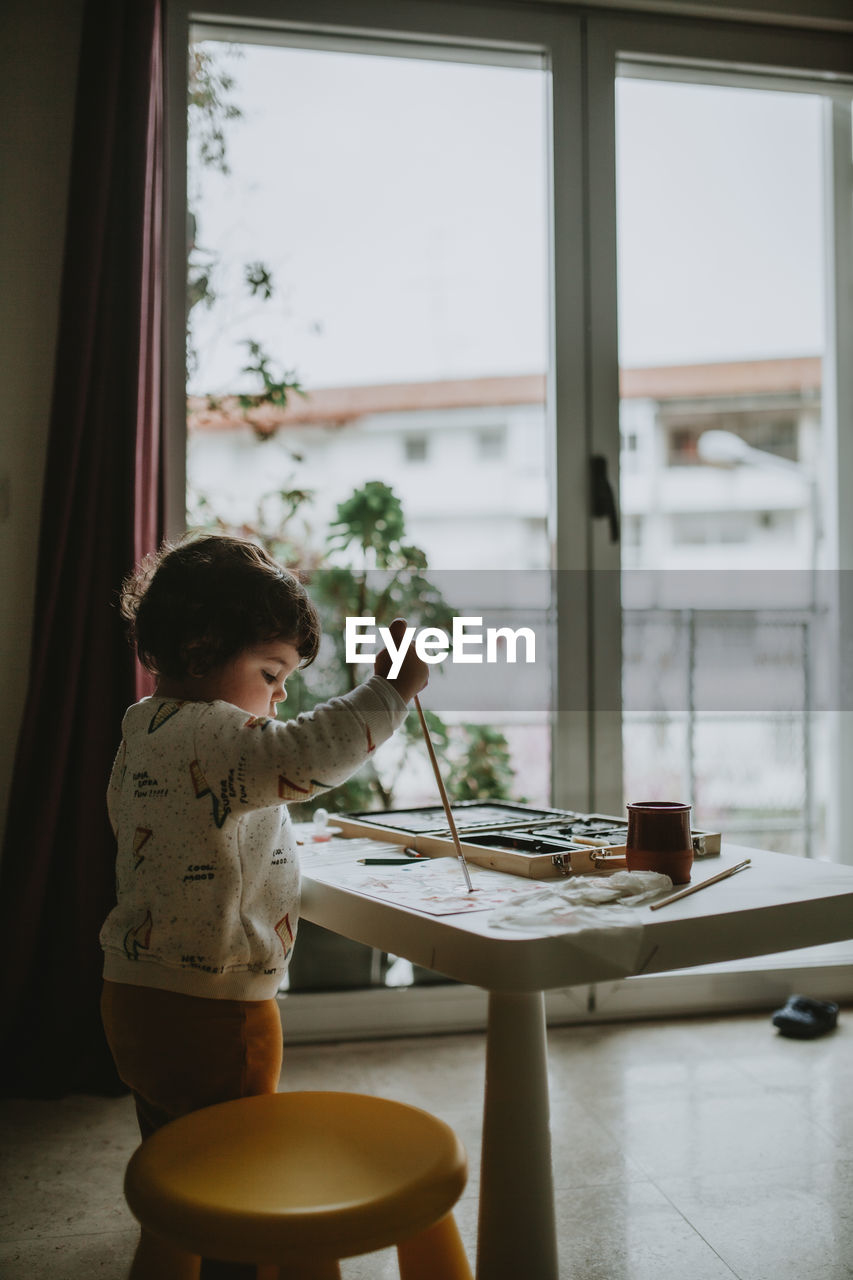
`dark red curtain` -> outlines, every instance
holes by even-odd
[[[161,0],[88,0],[83,20],[58,340],[40,536],[30,681],[15,766],[0,874],[0,969],[4,1043],[0,1061],[0,1079],[4,1093],[47,1097],[77,1091],[109,1092],[120,1088],[101,1030],[99,1012],[101,958],[97,932],[113,900],[114,846],[105,811],[105,790],[124,710],[137,695],[137,673],[115,608],[116,588],[132,563],[159,543],[162,527],[161,464],[162,231],[163,219],[163,52]]]

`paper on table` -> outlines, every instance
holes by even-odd
[[[349,867],[335,876],[335,883],[354,891],[435,915],[446,915],[495,909],[527,891],[527,885],[520,878],[469,866],[474,892],[468,892],[466,886],[460,883],[458,860],[448,857],[439,857],[420,864],[396,867]]]

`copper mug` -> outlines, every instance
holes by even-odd
[[[645,870],[658,872],[669,876],[675,885],[689,883],[694,854],[690,823],[691,805],[675,802],[655,801],[627,804],[628,822],[626,846],[626,863],[628,870]]]

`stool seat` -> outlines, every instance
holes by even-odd
[[[145,1227],[188,1253],[239,1263],[282,1264],[298,1258],[343,1258],[379,1250],[426,1231],[448,1215],[464,1189],[468,1171],[465,1150],[451,1128],[428,1112],[397,1102],[362,1094],[306,1091],[252,1097],[219,1104],[181,1117],[150,1136],[131,1157],[125,1180],[125,1193],[130,1209]]]

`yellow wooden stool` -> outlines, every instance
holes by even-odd
[[[467,1163],[464,1149],[451,1127],[423,1110],[374,1096],[333,1092],[294,1092],[246,1098],[217,1105],[181,1117],[149,1137],[131,1157],[124,1182],[128,1205],[145,1230],[187,1254],[273,1268],[260,1273],[295,1280],[333,1280],[341,1275],[337,1260],[397,1245],[401,1280],[471,1280],[471,1271],[451,1212],[466,1184]],[[174,1278],[192,1275],[189,1259],[175,1255]],[[161,1259],[156,1265],[156,1280],[172,1280]]]

